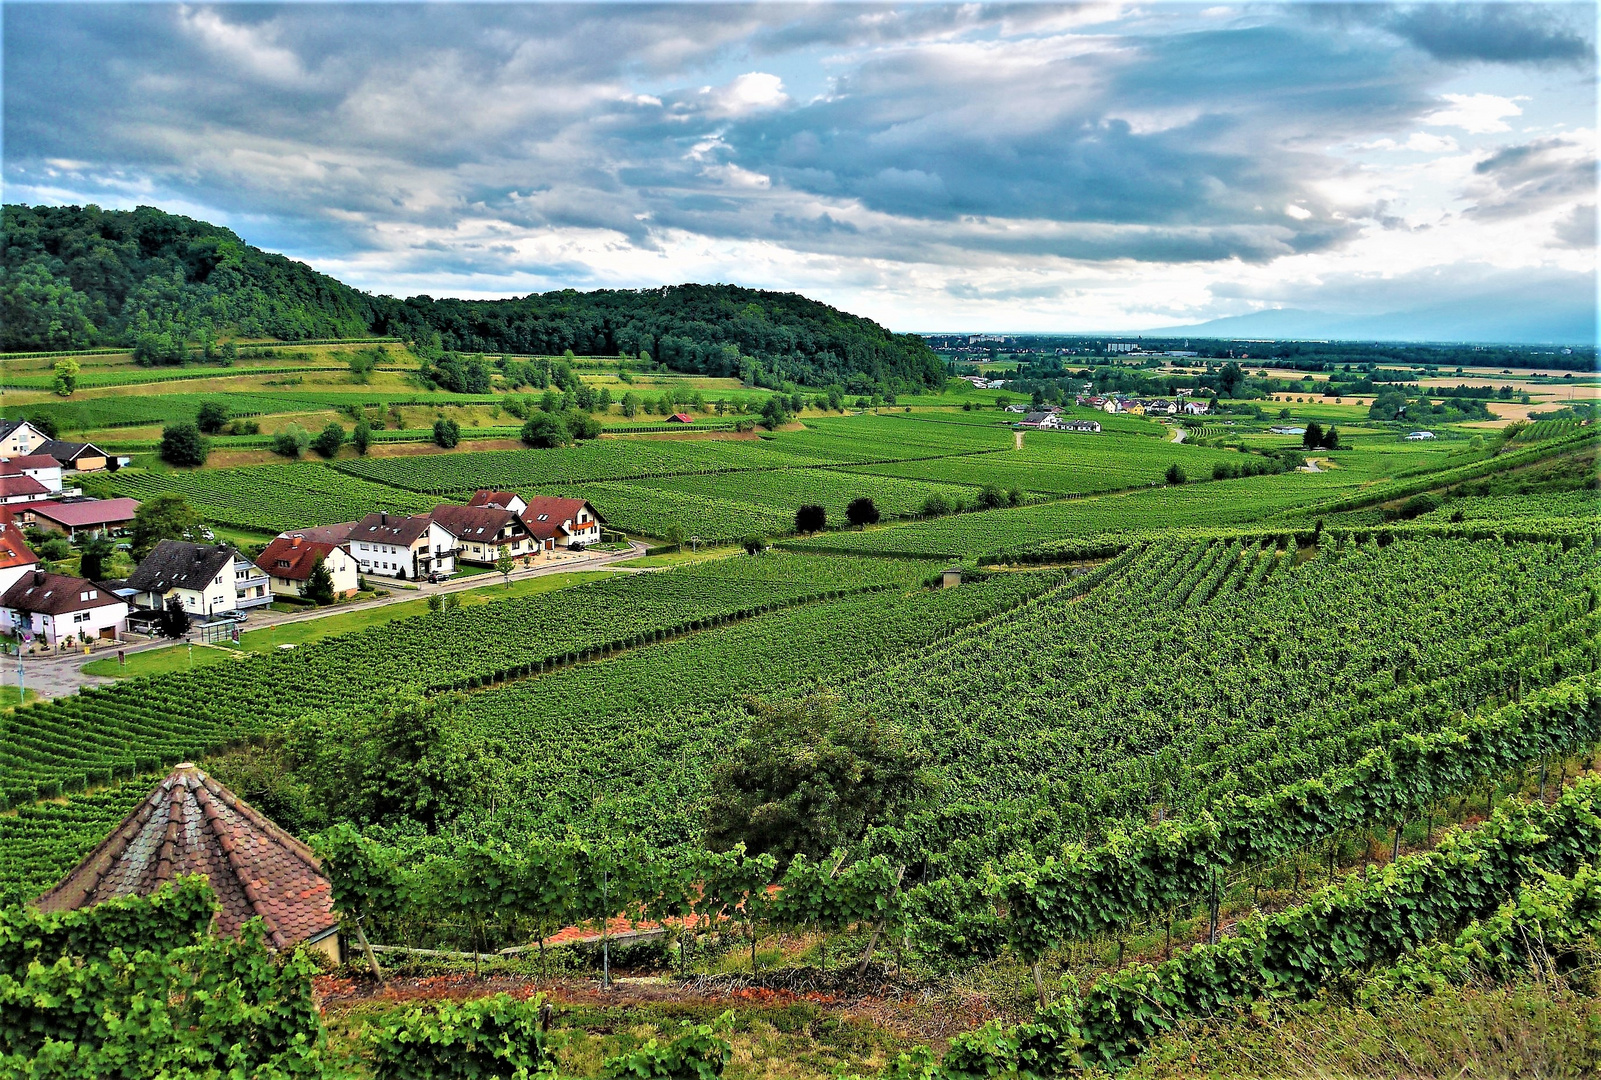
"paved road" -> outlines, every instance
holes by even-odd
[[[1187,431],[1188,430],[1181,426],[1174,429],[1172,443],[1180,443],[1184,442]]]
[[[393,583],[376,577],[368,579],[392,587],[391,595],[357,603],[298,611],[274,611],[265,608],[253,610],[242,629],[251,630],[306,621],[405,602],[435,594],[451,593],[493,586],[503,582],[499,574],[491,573],[454,579],[435,585],[420,582],[412,583],[416,588],[395,588]],[[80,668],[89,660],[79,652],[46,656],[30,655],[22,657],[24,685],[46,699],[70,694],[86,686],[99,685],[117,681],[113,678],[85,674]],[[614,570],[618,572],[644,572],[625,566],[612,566],[619,561],[642,555],[647,545],[634,540],[628,552],[590,552],[515,571],[510,577],[514,581],[576,571]],[[132,635],[122,647],[128,654],[169,646],[167,639]],[[18,658],[9,656],[0,661],[0,683],[16,685]],[[92,658],[114,657],[114,651],[100,650]]]

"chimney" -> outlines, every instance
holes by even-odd
[[[380,525],[387,526],[387,512],[380,511]]]
[[[297,548],[300,546],[302,537],[295,536],[290,538],[291,548]]]
[[[40,571],[35,571],[34,576],[34,586],[42,586],[45,582],[46,576],[44,572]]]

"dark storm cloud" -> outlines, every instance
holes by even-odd
[[[1437,59],[1449,61],[1474,60],[1508,63],[1557,63],[1594,66],[1595,45],[1584,29],[1584,24],[1594,27],[1594,9],[1588,5],[1496,4],[1485,5],[1432,3],[1406,7],[1384,20],[1388,28]]]

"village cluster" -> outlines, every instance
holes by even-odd
[[[601,517],[583,498],[522,497],[513,492],[478,490],[467,505],[444,503],[425,513],[406,515],[377,511],[357,521],[282,532],[253,561],[228,544],[172,539],[160,540],[126,579],[97,581],[43,570],[23,531],[28,528],[74,540],[127,534],[141,504],[132,498],[94,499],[69,486],[74,475],[112,468],[112,459],[91,445],[50,440],[25,421],[0,422],[0,631],[36,648],[55,649],[121,639],[126,632],[151,629],[174,606],[205,627],[244,621],[248,612],[282,597],[304,597],[320,565],[336,599],[352,596],[366,575],[405,581],[439,581],[455,573],[459,564],[493,568],[507,559],[524,568],[600,542]]]

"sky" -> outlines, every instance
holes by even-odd
[[[55,4],[5,2],[3,18],[3,178],[5,202],[158,207],[215,222],[360,288],[395,295],[502,297],[549,290],[718,282],[800,292],[904,331],[1133,331],[1289,307],[1346,316],[1467,312],[1491,328],[1596,321],[1597,62],[1595,5],[1359,4],[808,5],[772,4]]]

